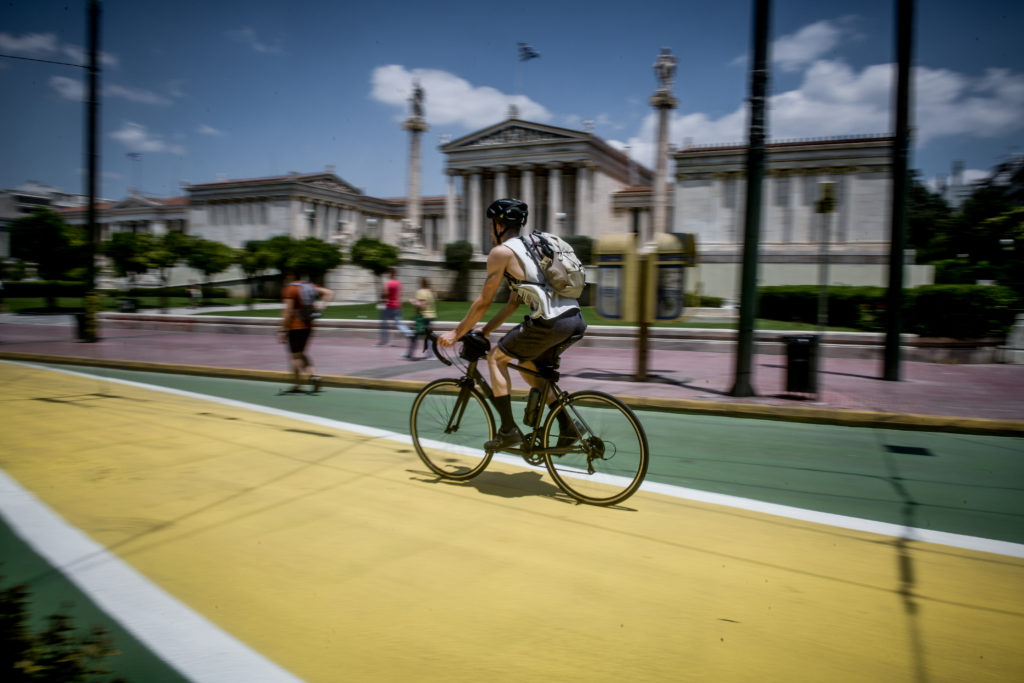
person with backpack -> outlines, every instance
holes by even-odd
[[[320,390],[321,381],[306,350],[312,333],[315,319],[319,317],[322,309],[333,297],[333,291],[317,285],[307,280],[304,275],[300,278],[293,272],[288,272],[282,295],[284,306],[282,313],[282,328],[280,332],[280,342],[288,344],[290,355],[290,362],[293,375],[293,386],[285,393],[304,393],[302,377],[306,375],[314,393]]]
[[[574,335],[583,334],[586,329],[578,299],[585,284],[582,265],[565,242],[553,235],[537,232],[519,236],[528,218],[528,205],[516,199],[505,198],[494,201],[487,209],[486,216],[491,222],[491,235],[494,245],[487,257],[486,278],[479,294],[455,329],[440,336],[439,344],[450,347],[475,327],[491,304],[503,281],[508,283],[510,290],[509,302],[478,331],[486,337],[506,321],[522,303],[532,310],[521,323],[504,335],[490,351],[487,358],[494,405],[502,422],[495,439],[483,445],[489,450],[507,449],[522,443],[524,438],[512,413],[508,364],[514,362],[532,370],[551,362],[556,347]],[[571,436],[574,429],[564,411],[558,414],[560,436]],[[521,372],[526,382],[533,388],[541,388],[542,382],[537,378]]]

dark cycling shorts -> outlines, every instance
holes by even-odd
[[[538,366],[549,365],[554,359],[554,348],[575,334],[583,334],[586,328],[580,309],[574,309],[550,320],[544,320],[527,317],[524,321],[508,332],[497,344],[504,353],[520,361],[533,360]]]
[[[310,327],[303,329],[292,329],[288,330],[288,341],[290,352],[294,354],[303,353],[310,337],[312,331]]]

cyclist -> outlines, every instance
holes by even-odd
[[[518,234],[528,219],[528,205],[516,199],[505,198],[494,201],[487,209],[486,216],[491,222],[491,235],[494,245],[487,257],[486,279],[479,294],[455,329],[440,336],[439,343],[443,346],[452,346],[479,322],[495,297],[504,278],[511,290],[508,303],[478,331],[486,338],[512,315],[521,303],[527,304],[532,311],[522,322],[506,334],[490,351],[487,358],[494,405],[502,421],[495,439],[484,444],[487,450],[501,450],[519,445],[524,438],[512,414],[508,365],[513,362],[532,370],[553,360],[555,347],[573,335],[581,334],[586,330],[578,300],[564,298],[547,290],[543,273],[531,257]],[[563,410],[558,414],[560,436],[572,436],[573,427]],[[543,387],[543,381],[528,374],[520,373],[531,387]]]

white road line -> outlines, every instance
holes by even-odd
[[[751,499],[648,481],[641,486],[642,490],[682,499],[703,502],[846,529],[861,531],[897,538],[930,543],[1015,557],[1024,558],[1024,544],[918,528],[799,508]],[[192,392],[100,376],[107,381],[188,397],[200,399],[302,421],[330,428],[345,430],[378,438],[390,439],[408,445],[412,439],[406,434],[283,410]],[[11,363],[60,372],[95,379],[96,375],[32,364],[11,361]],[[510,462],[520,462],[517,457]],[[510,460],[496,456],[505,462]]]
[[[4,472],[0,470],[0,513],[18,536],[22,539],[158,656],[188,679],[197,683],[222,683],[226,681],[250,681],[264,683],[301,683],[299,679],[216,626],[157,586],[105,548],[68,523]]]

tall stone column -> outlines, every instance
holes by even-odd
[[[481,168],[472,168],[470,172],[469,179],[468,216],[467,239],[473,245],[474,253],[483,253],[482,237],[483,219],[481,188]]]
[[[493,168],[495,175],[495,199],[508,197],[507,182],[507,175],[508,167],[506,166],[500,165]]]
[[[546,231],[556,234],[560,233],[559,223],[556,215],[562,212],[561,203],[561,168],[560,164],[553,163],[549,165],[549,174],[548,211]]]
[[[577,167],[576,186],[576,217],[574,234],[593,235],[593,228],[590,224],[590,219],[588,209],[591,202],[592,177],[594,163],[585,160]]]
[[[669,91],[659,91],[652,96],[650,103],[658,112],[658,126],[656,156],[656,167],[651,230],[651,234],[644,235],[643,242],[650,241],[655,233],[670,232],[667,222],[667,205],[668,201],[667,184],[668,132],[668,120],[669,112],[678,106],[678,102]]]
[[[658,114],[658,126],[656,154],[656,169],[651,229],[649,233],[642,236],[644,242],[650,241],[654,234],[669,231],[667,223],[667,168],[668,146],[668,117],[671,110],[678,107],[678,101],[672,94],[674,79],[676,60],[668,48],[663,48],[654,66],[656,76],[660,85],[650,100],[651,106],[655,108]]]
[[[429,129],[421,117],[414,115],[405,121],[403,128],[410,132],[410,140],[408,182],[408,194],[406,206],[406,229],[410,234],[404,237],[412,242],[412,246],[422,246],[422,214],[420,190],[421,170],[421,135]]]
[[[447,181],[447,190],[445,210],[446,212],[446,228],[445,237],[441,246],[458,240],[458,208],[456,182],[458,176],[458,172],[452,169],[446,169]]]
[[[521,167],[521,200],[527,204],[530,212],[535,217],[532,221],[533,225],[537,224],[535,213],[539,207],[534,206],[534,173],[532,165],[525,165]]]

